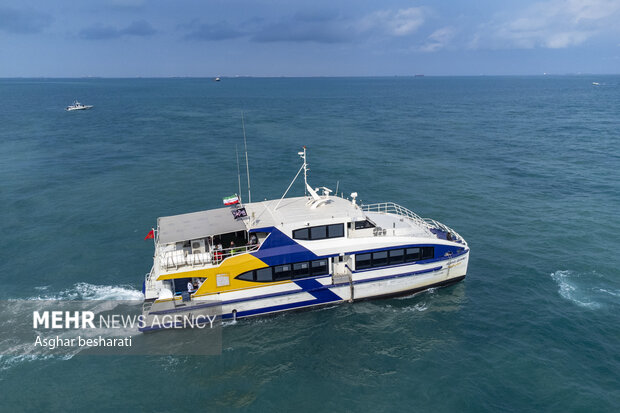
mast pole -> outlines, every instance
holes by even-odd
[[[303,154],[302,156],[304,161],[303,165],[304,173],[304,184],[305,182],[304,188],[305,196],[307,196],[307,171],[306,152],[306,147],[304,144],[303,149]]]
[[[240,203],[242,204],[241,195],[241,185],[240,170],[238,154],[238,145],[236,144],[235,143],[236,160],[237,164],[238,178],[238,194]]]
[[[245,128],[244,121],[244,117],[243,110],[241,114],[242,119],[242,123],[244,142],[245,150],[246,166],[246,170],[248,185],[248,202],[251,203],[251,193],[250,182],[249,163],[248,159],[247,142]]]

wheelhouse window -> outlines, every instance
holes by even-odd
[[[318,240],[327,238],[327,226],[319,226],[315,227],[311,227],[310,230],[310,239],[313,240]]]
[[[329,238],[333,238],[344,237],[344,225],[345,224],[342,223],[338,224],[333,224],[328,226],[328,236]]]
[[[304,240],[308,240],[310,239],[309,234],[309,228],[301,228],[303,229],[298,229],[293,231],[293,238],[295,239]]]
[[[374,228],[375,226],[375,224],[374,224],[368,220],[363,220],[365,221],[355,221],[355,229],[357,230],[369,228]]]
[[[317,226],[293,230],[293,239],[306,240],[319,240],[323,239],[344,237],[344,223],[335,224],[318,226]]]

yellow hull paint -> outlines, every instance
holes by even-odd
[[[268,265],[261,260],[248,253],[227,258],[217,267],[192,271],[163,275],[158,278],[158,280],[169,280],[179,278],[204,278],[206,279],[199,289],[196,291],[195,295],[202,295],[264,285],[264,283],[260,283],[249,281],[238,280],[234,278],[242,273],[253,270],[268,267]],[[216,281],[216,275],[226,275],[229,279],[229,285],[218,287]]]

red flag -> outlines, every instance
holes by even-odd
[[[151,229],[151,230],[146,236],[144,239],[146,240],[149,239],[154,239],[154,229]]]

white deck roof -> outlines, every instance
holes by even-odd
[[[158,242],[161,244],[166,244],[202,238],[209,236],[239,231],[245,231],[247,228],[242,219],[235,220],[231,212],[232,208],[220,208],[216,209],[203,211],[172,216],[158,218],[158,229],[159,227]]]
[[[254,220],[252,228],[260,228],[273,226],[278,227],[291,226],[324,220],[337,220],[342,218],[341,222],[350,220],[345,218],[365,219],[365,214],[360,209],[349,201],[339,197],[330,196],[325,203],[312,210],[309,198],[304,197],[286,198],[281,201],[278,206],[279,200],[271,200],[253,203],[244,205],[250,218],[254,212]]]

